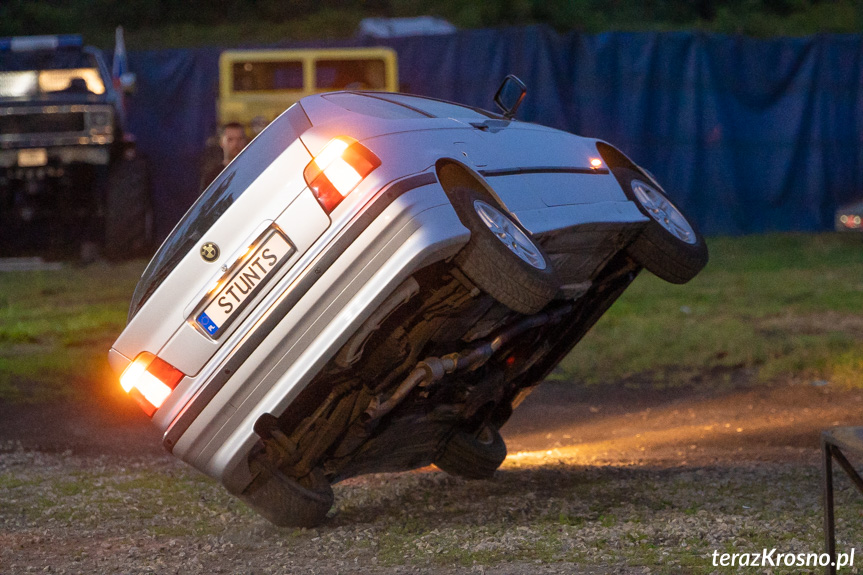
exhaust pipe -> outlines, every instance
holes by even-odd
[[[420,362],[385,401],[380,401],[379,397],[372,400],[369,406],[361,416],[361,423],[368,425],[387,415],[417,386],[425,387],[441,379],[447,374],[459,371],[474,371],[484,365],[501,347],[527,331],[551,323],[557,323],[574,309],[571,303],[549,312],[545,312],[524,318],[489,341],[459,353],[450,354],[442,357],[429,357]]]

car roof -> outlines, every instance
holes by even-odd
[[[311,151],[320,149],[333,137],[348,135],[360,141],[379,136],[396,133],[422,130],[471,128],[471,124],[502,117],[487,111],[425,97],[385,92],[343,91],[308,96],[300,100],[300,104],[306,113],[313,127],[302,138]]]

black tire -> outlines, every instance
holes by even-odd
[[[138,157],[133,159],[121,159],[112,166],[108,176],[105,214],[104,255],[111,260],[124,260],[150,256],[153,245],[153,211],[149,185],[149,175],[145,158]]]
[[[313,527],[323,522],[334,501],[334,496],[331,486],[319,469],[300,481],[290,478],[279,470],[263,471],[266,477],[262,482],[260,477],[248,490],[238,497],[256,512],[275,525],[283,527]]]
[[[550,260],[541,247],[532,240],[530,233],[511,217],[506,210],[487,194],[468,187],[457,187],[449,191],[450,199],[460,219],[471,232],[470,240],[455,259],[456,265],[477,287],[514,311],[525,314],[536,314],[551,301],[558,289],[559,283]],[[476,202],[480,202],[496,211],[523,234],[521,241],[527,241],[542,261],[543,268],[533,265],[515,253],[489,227],[477,212]]]
[[[486,426],[476,433],[469,433],[461,430],[456,432],[447,442],[435,458],[434,464],[442,470],[449,474],[467,479],[474,479],[479,480],[492,478],[495,472],[506,458],[507,452],[505,442],[496,429],[490,426]]]
[[[617,168],[615,175],[628,196],[650,220],[639,235],[627,248],[628,253],[643,267],[660,278],[671,283],[682,284],[694,278],[707,264],[709,256],[704,238],[694,223],[676,206],[667,197],[662,189],[653,183],[651,179],[634,170],[626,168]],[[682,217],[685,225],[675,224],[665,211],[654,209],[644,203],[635,192],[633,184],[642,184],[642,195],[645,189],[655,197],[667,202],[668,210]],[[677,230],[676,234],[665,227],[666,225]]]

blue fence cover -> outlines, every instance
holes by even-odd
[[[835,207],[863,196],[863,35],[838,35],[763,40],[689,32],[649,33],[560,34],[540,26],[459,32],[451,35],[388,39],[374,42],[397,50],[400,80],[404,91],[492,109],[491,98],[505,74],[514,73],[526,82],[529,91],[518,118],[609,141],[656,175],[670,195],[709,234],[738,234],[768,231],[820,230],[832,227]],[[138,74],[138,91],[130,100],[130,127],[151,164],[158,233],[164,237],[196,198],[205,141],[215,132],[219,48],[130,52],[130,69]],[[314,46],[346,46],[371,44],[360,39]],[[308,47],[312,44],[286,43],[280,47]]]

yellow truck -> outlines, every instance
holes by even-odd
[[[268,123],[301,98],[312,94],[342,90],[359,90],[398,91],[397,59],[395,51],[385,47],[275,50],[235,50],[223,52],[220,57],[220,80],[218,110],[218,123],[240,122],[254,136]]]

